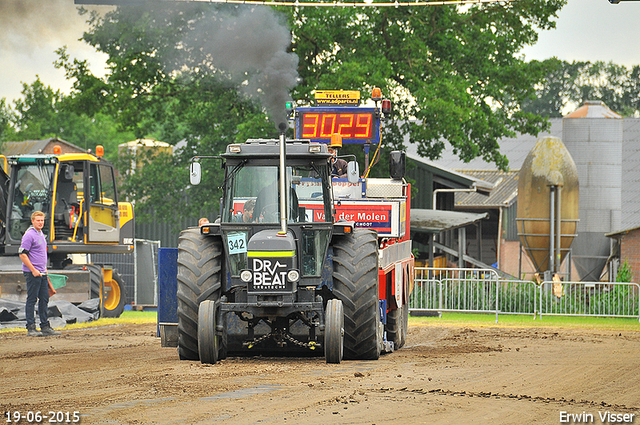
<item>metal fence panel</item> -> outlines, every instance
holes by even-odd
[[[414,310],[437,311],[486,312],[496,312],[497,299],[496,284],[499,277],[496,270],[464,268],[433,268],[415,267],[415,286],[410,299],[410,309]]]
[[[135,300],[135,267],[134,252],[129,253],[97,253],[88,255],[88,262],[91,263],[105,265],[111,265],[118,273],[124,282],[125,300],[125,304],[132,304]]]
[[[531,281],[508,280],[500,278],[495,270],[477,269],[415,267],[415,286],[409,301],[410,311],[495,313],[497,323],[499,314],[517,314],[537,316],[548,315],[622,317],[631,317],[640,319],[640,285],[636,283],[604,282],[544,282],[539,285]]]
[[[539,315],[589,316],[614,317],[640,317],[640,286],[636,283],[608,282],[561,282],[545,281],[539,285]]]
[[[533,281],[511,280],[506,280],[502,279],[497,283],[498,289],[498,309],[499,313],[510,314],[535,315],[537,311],[538,291],[538,287]]]

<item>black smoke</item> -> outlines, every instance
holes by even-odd
[[[190,32],[186,34],[184,45],[197,47],[204,57],[204,61],[214,70],[237,83],[243,93],[259,102],[277,126],[286,119],[285,104],[290,98],[290,92],[298,84],[298,56],[288,51],[291,41],[291,34],[281,17],[269,7],[263,6],[254,7],[240,6],[231,8],[212,7],[204,19],[200,19]]]

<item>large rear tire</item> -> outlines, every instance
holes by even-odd
[[[222,243],[219,238],[201,235],[198,228],[189,228],[180,233],[178,248],[177,285],[178,333],[178,352],[181,360],[199,360],[198,343],[198,315],[200,303],[205,300],[218,301],[221,295]]]
[[[324,342],[325,358],[327,363],[339,364],[343,358],[344,338],[344,316],[343,305],[341,301],[337,299],[331,299],[327,302],[325,318],[325,325]]]
[[[382,347],[382,327],[379,314],[378,244],[376,232],[366,229],[356,229],[353,233],[342,236],[336,237],[333,247],[333,290],[336,297],[342,301],[344,310],[344,359],[375,360],[379,358]]]

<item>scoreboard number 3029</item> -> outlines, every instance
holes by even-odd
[[[330,138],[333,134],[337,133],[346,139],[371,139],[373,132],[373,113],[369,112],[364,113],[346,112],[308,112],[303,114],[302,119],[301,137],[307,139],[318,139]]]

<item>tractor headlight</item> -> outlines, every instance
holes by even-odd
[[[308,149],[310,153],[320,153],[321,151],[321,147],[319,143],[310,143]]]
[[[246,283],[250,282],[252,278],[252,272],[249,270],[243,270],[242,272],[241,270],[240,276],[241,280]]]
[[[298,270],[293,269],[295,270],[291,270],[287,273],[287,277],[288,281],[292,282],[296,282],[299,280],[300,276]]]

